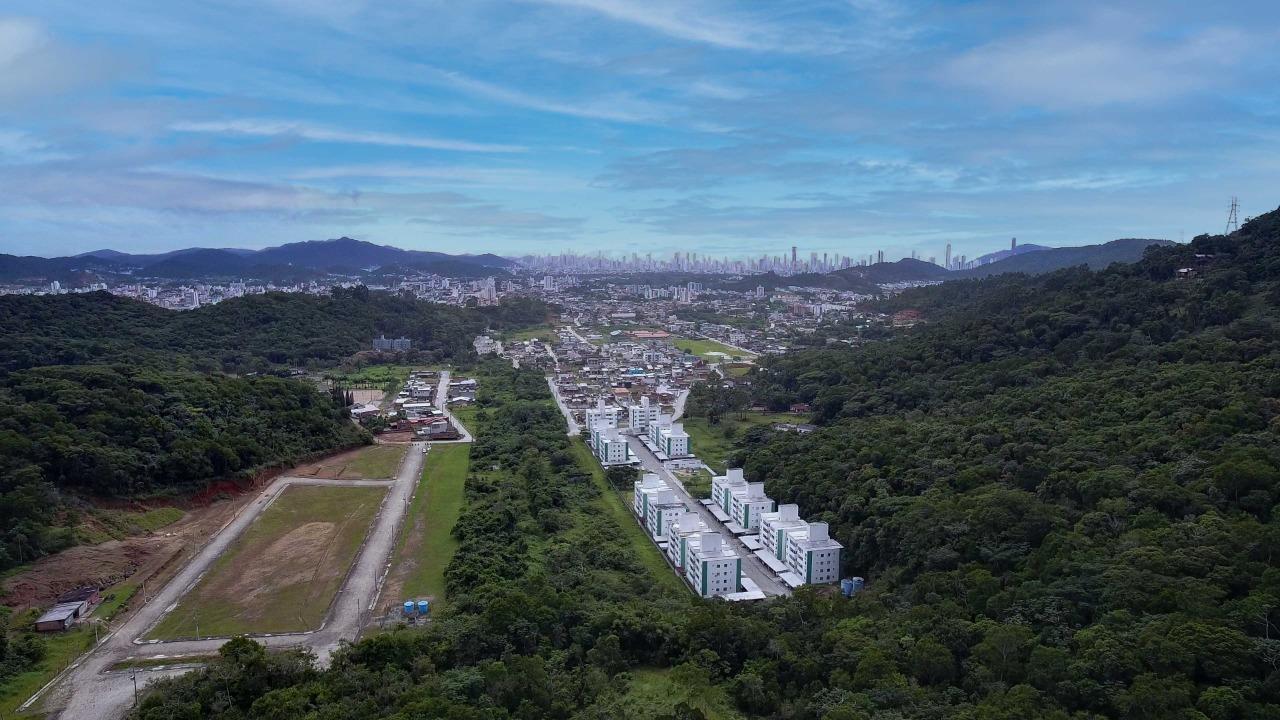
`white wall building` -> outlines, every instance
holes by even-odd
[[[670,458],[689,456],[690,450],[689,438],[681,423],[673,423],[669,416],[662,416],[649,426],[649,438],[658,451]]]
[[[602,422],[614,427],[617,427],[620,415],[620,408],[613,406],[606,406],[603,398],[599,398],[596,407],[585,409],[585,425],[590,428]]]
[[[738,592],[740,587],[741,569],[741,559],[734,550],[724,543],[721,536],[715,532],[702,532],[688,543],[686,553],[685,578],[701,597],[710,597]]]
[[[836,581],[839,577],[840,553],[842,545],[830,538],[827,522],[808,523],[808,528],[787,533],[786,563],[790,570],[803,579],[805,583],[824,583]]]
[[[660,413],[660,406],[651,404],[649,397],[643,396],[638,404],[631,404],[628,408],[629,425],[633,429],[643,432],[648,432],[650,425],[658,420]]]
[[[651,501],[655,501],[661,497],[665,498],[667,493],[673,493],[667,483],[656,474],[647,472],[642,474],[641,479],[635,482],[633,486],[633,512],[640,520],[642,525],[647,523]]]
[[[766,513],[772,513],[775,509],[775,502],[764,494],[764,483],[746,483],[745,487],[737,486],[730,490],[730,505],[726,510],[732,522],[747,530],[753,530],[759,527],[761,516]]]
[[[625,437],[621,435],[617,428],[609,423],[602,422],[590,427],[590,447],[601,464],[606,466],[631,463],[633,457]]]
[[[646,528],[654,541],[665,541],[668,536],[670,527],[687,509],[683,502],[679,501],[673,490],[667,490],[659,493],[649,501],[647,516],[645,522]]]
[[[732,504],[732,491],[736,488],[745,488],[747,484],[741,468],[728,468],[724,476],[713,476],[712,481],[711,498],[727,515]]]
[[[760,516],[760,540],[763,548],[779,561],[786,563],[787,538],[790,533],[801,530],[807,531],[809,524],[800,518],[798,505],[786,504],[778,507],[776,512],[765,513]]]
[[[707,531],[708,527],[700,518],[696,512],[687,511],[680,514],[669,527],[667,536],[668,544],[666,550],[668,557],[673,565],[677,568],[683,569],[687,562],[688,554],[688,546],[690,542],[696,542],[696,538],[702,533]]]

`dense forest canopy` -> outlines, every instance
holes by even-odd
[[[520,327],[545,321],[550,307],[531,297],[507,301],[493,307],[472,309],[427,302],[407,296],[356,288],[334,290],[330,296],[277,293],[246,296],[189,311],[172,311],[103,292],[49,296],[0,296],[0,373],[45,365],[104,363],[146,364],[158,367],[241,373],[283,367],[326,367],[371,348],[372,339],[380,335],[413,339],[413,357],[424,363],[469,356],[474,337],[489,328]]]
[[[259,372],[301,366],[333,366],[368,348],[377,334],[412,337],[415,350],[395,357],[409,363],[471,358],[474,335],[490,327],[520,327],[545,321],[549,308],[538,300],[522,299],[476,310],[446,306],[360,288],[335,290],[329,297],[276,293],[241,298],[183,313],[103,293],[0,297],[0,571],[72,544],[77,510],[96,497],[130,498],[195,490],[212,481],[239,477],[318,453],[368,442],[368,435],[351,423],[345,409],[309,382],[260,376]]]
[[[688,406],[711,415],[758,401],[780,410],[795,402],[810,403],[822,428],[808,437],[756,429],[746,434],[736,458],[780,502],[797,502],[812,519],[828,520],[846,548],[845,571],[868,576],[881,610],[862,624],[859,640],[884,652],[887,677],[900,672],[940,691],[929,702],[961,697],[980,704],[1017,695],[1031,717],[1084,712],[1109,717],[1276,717],[1280,679],[1280,360],[1280,212],[1257,218],[1231,237],[1198,237],[1190,245],[1152,248],[1141,262],[1096,272],[1074,268],[1039,277],[1009,276],[916,289],[882,303],[883,310],[921,309],[927,321],[891,340],[842,349],[795,352],[774,359],[754,374],[751,395],[707,387]],[[918,700],[880,698],[870,708],[931,717]]]

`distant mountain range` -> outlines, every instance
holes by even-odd
[[[236,280],[299,281],[335,274],[357,277],[382,274],[393,267],[400,275],[412,271],[459,277],[476,277],[506,273],[514,262],[492,254],[470,255],[453,255],[437,252],[407,250],[343,237],[331,240],[298,242],[258,250],[231,248],[190,248],[159,254],[130,254],[108,249],[98,250],[70,257],[49,258],[0,254],[0,281],[61,282],[86,282],[94,278],[117,279],[121,276],[167,280]]]
[[[1028,244],[982,256],[979,260],[986,263],[966,270],[949,271],[934,263],[907,258],[898,261],[851,267],[828,273],[803,273],[789,276],[767,273],[725,283],[723,289],[746,291],[762,286],[769,290],[787,286],[812,287],[868,294],[880,293],[883,285],[904,282],[916,282],[979,278],[1006,273],[1040,274],[1064,268],[1083,265],[1100,270],[1115,262],[1130,263],[1141,259],[1146,249],[1154,245],[1172,245],[1171,241],[1151,239],[1119,239],[1104,244],[1057,248]]]
[[[1169,240],[1128,238],[1115,240],[1101,244],[1072,247],[1050,248],[1032,245],[1020,246],[1018,252],[1007,255],[1002,259],[972,268],[948,273],[947,279],[981,278],[1006,273],[1040,274],[1064,268],[1085,265],[1093,269],[1102,269],[1114,263],[1131,263],[1140,260],[1148,247],[1155,245],[1173,245]],[[1024,246],[1036,250],[1022,250]]]

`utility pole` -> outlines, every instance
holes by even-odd
[[[134,698],[134,707],[136,707],[138,703],[138,697],[137,676],[136,669],[131,676],[133,682]]]

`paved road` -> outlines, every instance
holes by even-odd
[[[673,407],[672,420],[678,420],[683,416],[690,391],[686,389],[680,392],[674,402]]]
[[[311,633],[283,634],[258,639],[271,647],[304,646],[311,648],[324,665],[342,641],[355,639],[369,617],[386,574],[397,531],[421,473],[425,443],[412,443],[394,481],[349,480],[279,477],[216,534],[202,550],[148,602],[61,677],[49,691],[45,706],[66,720],[107,719],[123,717],[133,699],[132,673],[106,671],[111,665],[130,657],[150,658],[215,652],[226,639],[214,639],[168,642],[146,642],[139,639],[201,578],[213,563],[271,502],[291,485],[334,486],[383,486],[389,489],[362,549],[321,628]],[[188,669],[144,670],[137,671],[139,688],[155,679],[180,674]]]
[[[697,512],[707,527],[719,533],[728,547],[735,548],[743,559],[743,572],[767,595],[790,595],[790,589],[775,576],[753,552],[748,549],[696,498],[690,495],[683,485],[637,437],[628,436],[628,442],[634,454],[640,459],[642,467],[647,471],[657,473],[676,493],[683,502]]]
[[[572,411],[568,407],[563,400],[560,394],[557,386],[553,378],[549,376],[546,379],[550,389],[557,404],[566,421],[567,427],[567,435],[571,437],[575,437],[579,435],[581,431],[580,426],[574,418]]]
[[[462,435],[460,439],[449,441],[435,441],[431,444],[456,443],[472,443],[473,438],[469,431],[452,413],[448,407],[448,391],[451,379],[451,374],[449,370],[441,370],[437,390],[436,405],[441,410],[454,426]]]

